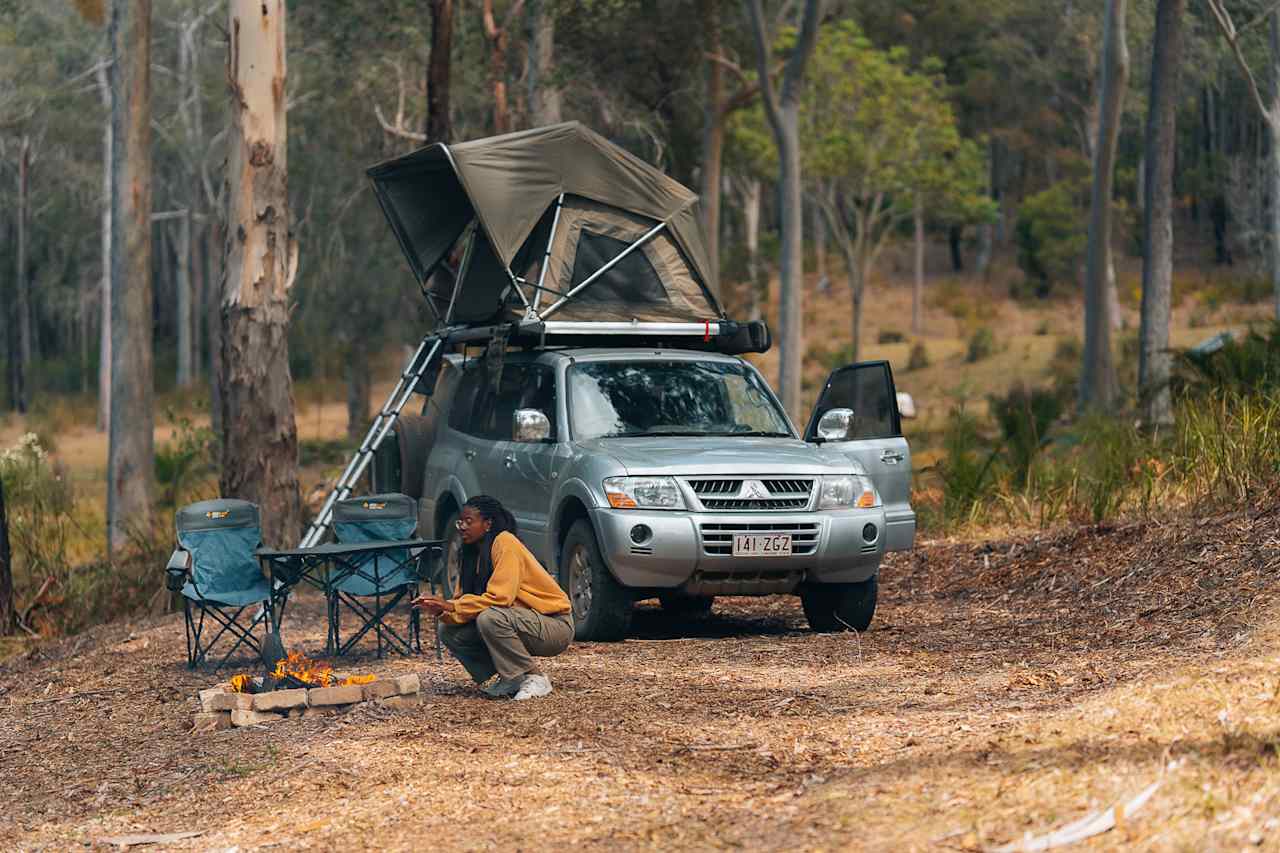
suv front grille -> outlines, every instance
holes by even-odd
[[[814,480],[809,478],[801,479],[774,479],[752,480],[737,478],[733,479],[691,479],[687,481],[704,508],[709,511],[804,510],[809,506]]]
[[[732,554],[734,536],[738,534],[768,535],[781,534],[791,534],[793,555],[808,555],[816,552],[821,526],[817,523],[707,523],[699,524],[704,553],[713,556],[727,556]]]

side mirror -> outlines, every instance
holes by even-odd
[[[539,442],[547,440],[551,434],[551,427],[549,419],[546,414],[539,410],[533,409],[521,409],[515,411],[513,419],[513,437],[516,442]]]
[[[917,417],[917,412],[913,398],[908,392],[896,392],[897,403],[901,419],[913,419]]]
[[[840,441],[847,440],[853,423],[854,413],[852,409],[844,408],[833,408],[824,413],[820,419],[817,428],[817,437],[823,441]]]

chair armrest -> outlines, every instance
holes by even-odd
[[[181,589],[190,571],[192,563],[192,553],[180,548],[174,551],[165,567],[166,577],[166,587],[173,592]]]

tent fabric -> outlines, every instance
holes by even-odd
[[[531,251],[531,238],[541,231],[543,244],[554,206],[561,194],[578,197],[665,225],[666,243],[677,247],[691,278],[697,278],[715,317],[720,314],[715,295],[717,286],[701,231],[696,194],[655,168],[575,121],[452,145],[435,144],[368,169],[381,206],[419,282],[428,283],[438,309],[452,296],[452,275],[433,274],[452,249],[448,265],[457,269],[457,239],[473,219],[479,224],[482,239],[477,239],[471,262],[485,267],[485,277],[473,286],[470,275],[459,292],[467,291],[465,310],[454,307],[457,321],[472,322],[496,313],[509,293],[506,267],[518,276],[541,261],[541,251]]]

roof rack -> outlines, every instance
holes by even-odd
[[[437,334],[448,344],[486,343],[495,339],[505,339],[507,345],[529,348],[606,346],[611,347],[666,347],[710,351],[733,355],[767,351],[771,343],[769,327],[763,321],[741,322],[726,320],[698,322],[632,322],[524,320],[512,323],[484,326],[463,326],[446,329]]]

